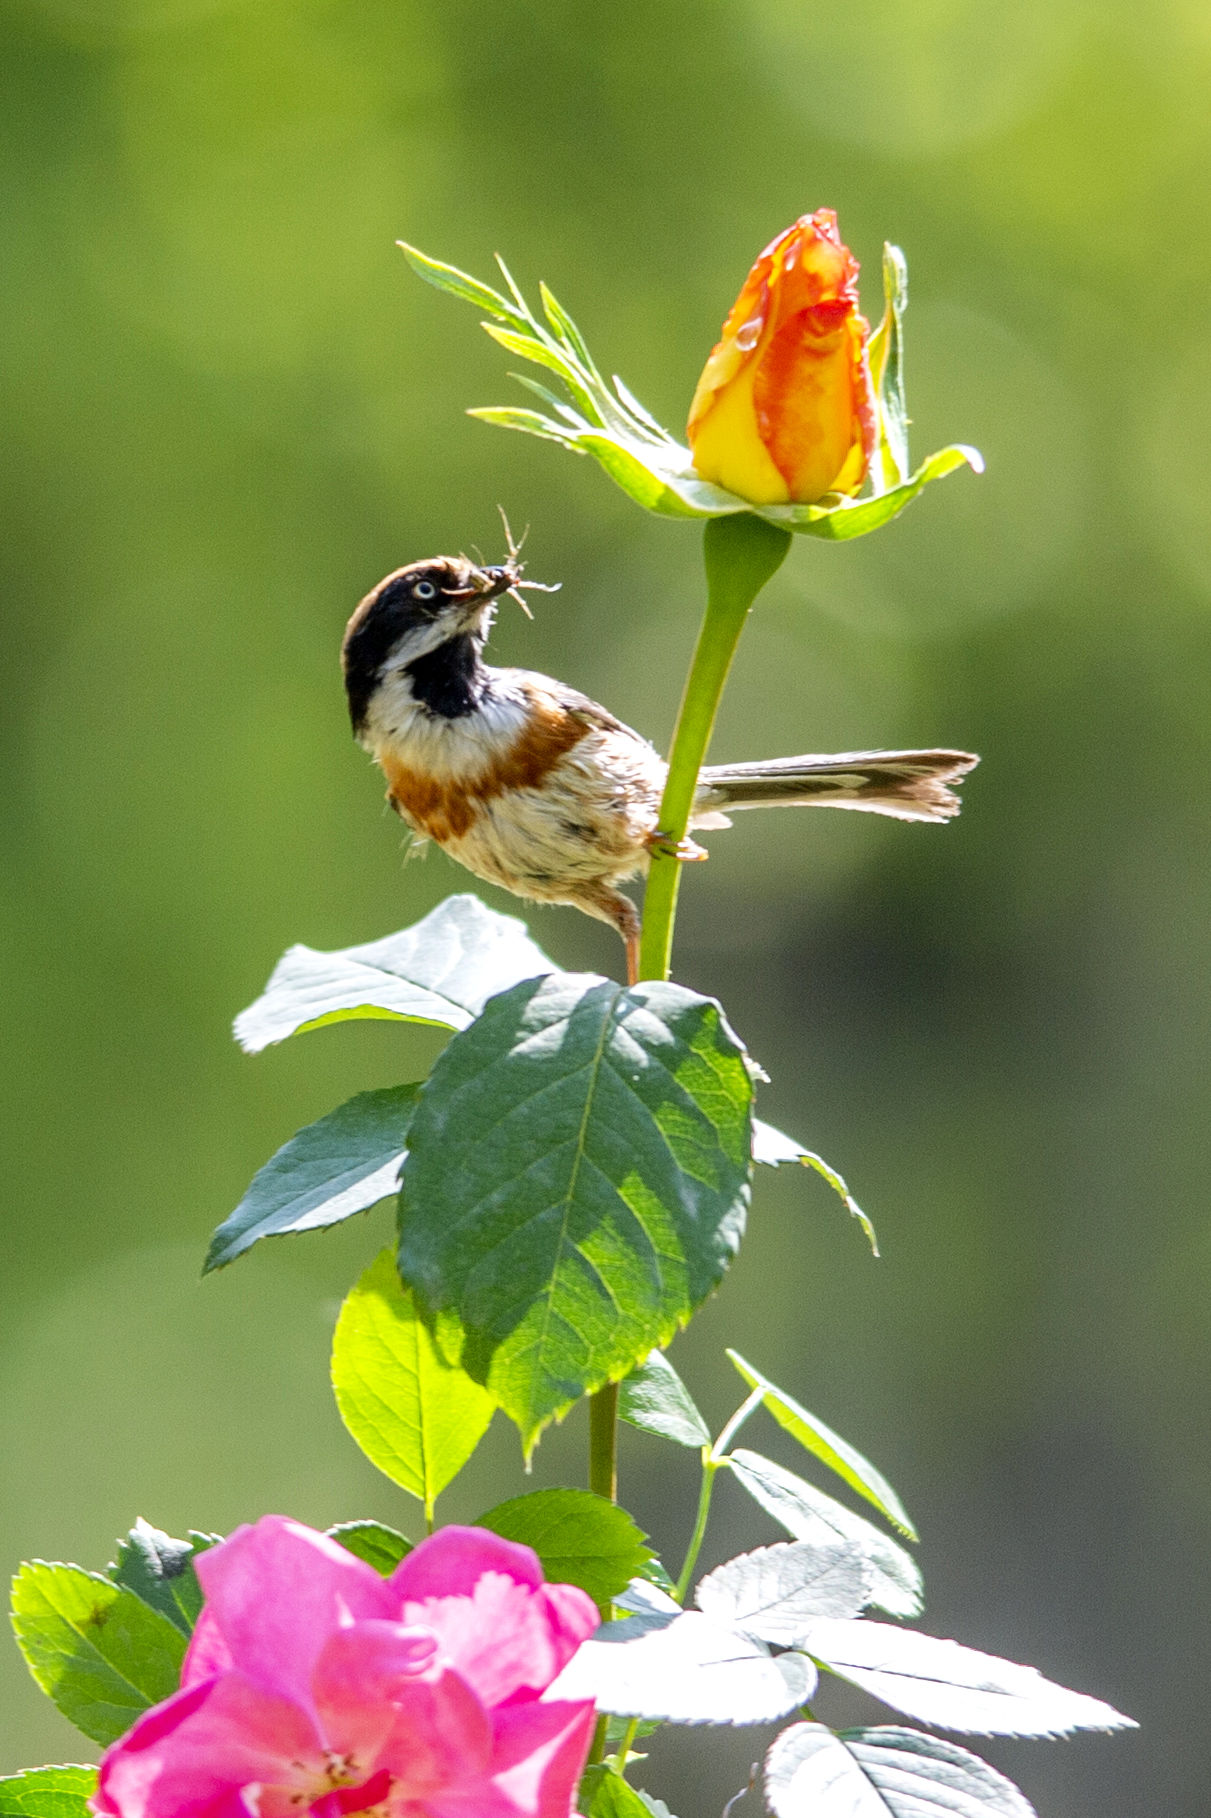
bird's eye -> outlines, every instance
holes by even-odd
[[[418,599],[428,601],[434,599],[437,593],[437,588],[431,581],[421,580],[414,584],[413,590],[414,596]]]

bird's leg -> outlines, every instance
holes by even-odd
[[[614,926],[625,943],[628,987],[638,982],[641,932],[642,925],[638,909],[629,897],[605,883],[587,886],[571,901],[587,913]]]

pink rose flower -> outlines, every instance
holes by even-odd
[[[569,1818],[591,1737],[593,1703],[542,1701],[542,1694],[600,1620],[594,1603],[577,1587],[545,1583],[535,1553],[478,1528],[447,1527],[420,1544],[386,1580],[328,1537],[282,1516],[269,1516],[240,1529],[196,1561],[206,1601],[184,1662],[180,1691],[142,1716],[104,1755],[92,1808],[99,1818],[331,1818],[368,1811],[386,1818]]]

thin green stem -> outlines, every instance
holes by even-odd
[[[619,1391],[618,1384],[607,1385],[589,1399],[589,1488],[613,1503],[617,1499],[617,1412]]]
[[[678,714],[660,815],[660,848],[654,851],[645,895],[639,978],[665,980],[670,970],[672,941],[682,861],[675,854],[689,827],[700,769],[708,747],[723,689],[743,626],[756,595],[777,570],[791,545],[791,534],[749,513],[708,520],[703,549],[708,585],[707,605]]]
[[[675,1595],[678,1603],[684,1603],[705,1535],[708,1521],[714,1479],[719,1467],[704,1447],[703,1456],[703,1473],[695,1524],[682,1570],[675,1588]]]
[[[639,1728],[641,1719],[634,1717],[629,1722],[624,1732],[617,1751],[620,1773],[625,1776],[628,1762]]]
[[[754,1389],[728,1421],[711,1448],[711,1454],[716,1460],[721,1461],[728,1447],[743,1424],[762,1404],[764,1397],[764,1389]]]

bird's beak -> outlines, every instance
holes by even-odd
[[[448,590],[446,598],[456,601],[485,600],[497,597],[507,591],[516,579],[516,572],[506,565],[499,565],[485,568],[472,568],[468,586],[460,590]]]

